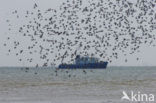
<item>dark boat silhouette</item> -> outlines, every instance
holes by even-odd
[[[98,58],[90,57],[82,57],[79,55],[77,55],[75,59],[75,63],[73,64],[60,64],[58,67],[58,69],[106,69],[108,62],[99,61],[101,62],[99,62]]]

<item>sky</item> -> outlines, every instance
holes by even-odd
[[[6,55],[6,50],[8,49],[3,46],[3,45],[8,34],[8,29],[6,21],[7,18],[11,18],[12,16],[10,15],[12,11],[17,10],[22,12],[28,10],[33,7],[34,3],[37,3],[40,8],[44,10],[50,8],[54,8],[54,9],[58,7],[64,0],[0,0],[0,66],[34,66],[35,62],[34,65],[32,62],[31,64],[27,63],[19,62],[16,56],[12,55]],[[126,58],[128,58],[128,62],[126,63],[124,62],[125,60],[125,57],[121,55],[119,59],[113,61],[109,66],[156,66],[156,46],[155,48],[147,45],[143,46],[140,49],[141,52],[139,53],[134,54],[127,57]],[[21,39],[20,37],[13,35],[11,38],[16,38]],[[139,57],[140,59],[138,62],[136,59],[136,57]],[[22,22],[24,21],[17,21],[16,20],[17,24]],[[22,45],[25,46],[25,44]],[[26,54],[25,56],[27,56]]]

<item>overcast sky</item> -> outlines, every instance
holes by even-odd
[[[35,2],[39,5],[40,9],[44,9],[43,10],[50,8],[56,8],[65,0],[0,0],[0,66],[23,66],[23,64],[24,63],[20,63],[16,57],[16,56],[11,55],[9,56],[6,55],[6,48],[3,47],[4,41],[5,43],[6,36],[8,32],[8,26],[7,28],[6,18],[11,18],[11,15],[10,15],[12,11],[17,10],[24,11],[28,10],[33,7],[33,6]],[[110,65],[127,66],[156,66],[156,48],[155,48],[148,46],[144,46],[140,48],[141,52],[139,53],[137,53],[128,57],[128,61],[127,63],[123,62],[125,61],[125,57],[121,56],[118,60],[114,60],[113,63],[109,64]],[[33,64],[27,64],[29,63],[25,64],[24,65],[25,66],[33,66]],[[140,60],[138,61],[136,60],[136,56],[140,57]],[[19,23],[20,21],[17,21],[17,25]]]

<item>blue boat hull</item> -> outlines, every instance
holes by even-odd
[[[82,64],[60,64],[58,67],[58,69],[106,69],[108,62],[102,62],[98,63],[94,63]]]

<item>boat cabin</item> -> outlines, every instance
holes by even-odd
[[[93,57],[80,57],[80,55],[77,55],[75,60],[75,64],[84,64],[93,63],[97,63],[98,61],[98,59]]]

